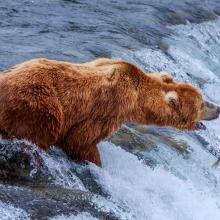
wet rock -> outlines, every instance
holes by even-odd
[[[0,201],[7,203],[11,203],[15,206],[20,208],[26,211],[29,215],[31,219],[40,219],[45,220],[51,217],[56,216],[60,214],[68,215],[69,214],[76,214],[82,212],[88,212],[93,216],[99,219],[106,219],[113,220],[120,219],[111,211],[105,211],[99,208],[95,203],[94,195],[88,192],[85,192],[78,190],[65,189],[57,186],[49,187],[41,186],[37,184],[30,187],[32,188],[26,187],[7,186],[0,184]],[[105,199],[98,196],[96,197],[100,200],[105,200]]]
[[[117,145],[119,145],[124,149],[130,152],[137,153],[135,152],[144,151],[142,150],[147,151],[154,149],[155,151],[157,148],[161,143],[173,148],[182,153],[188,153],[190,149],[189,150],[189,146],[186,142],[178,140],[175,139],[174,130],[170,129],[157,128],[148,126],[129,124],[129,126],[124,126],[116,133],[112,135],[109,139],[109,141]]]
[[[156,147],[154,140],[142,138],[141,136],[136,133],[135,132],[135,127],[132,131],[132,128],[127,126],[123,126],[120,130],[111,136],[108,140],[116,145],[120,145],[122,147],[126,150],[130,152],[135,152],[139,150],[149,150]]]
[[[79,177],[80,179],[83,183],[86,189],[87,189],[91,192],[96,193],[94,194],[100,195],[104,197],[108,197],[107,193],[103,191],[102,187],[101,186],[96,180],[96,179],[94,175],[88,167],[84,166],[78,166],[74,171],[74,172],[78,178]]]
[[[155,145],[160,145],[161,143],[176,150],[181,153],[187,153],[191,152],[190,146],[183,140],[179,140],[176,136],[177,133],[183,133],[180,131],[178,132],[177,130],[170,128],[162,128],[146,126],[139,125],[135,125],[134,128],[134,129],[142,134],[146,139],[150,139],[155,142]]]
[[[11,180],[15,179],[20,180],[31,180],[44,177],[47,169],[41,156],[39,150],[27,142],[23,141],[19,141],[1,140],[0,143],[0,180]]]

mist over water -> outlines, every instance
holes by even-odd
[[[123,59],[136,63],[148,72],[166,71],[171,73],[177,81],[183,81],[193,84],[201,90],[205,98],[214,103],[220,105],[220,20],[220,1],[171,1],[167,0],[149,1],[92,1],[65,0],[45,1],[39,0],[23,1],[0,1],[0,52],[0,69],[3,70],[15,64],[31,58],[42,57],[57,59],[73,62],[83,62],[101,56]],[[99,144],[103,166],[99,168],[92,164],[86,165],[77,164],[69,160],[61,150],[54,148],[48,154],[40,152],[48,170],[48,175],[55,186],[70,190],[77,190],[92,194],[91,203],[100,210],[113,213],[116,219],[159,220],[202,220],[208,219],[215,220],[220,219],[220,168],[213,169],[212,165],[220,154],[220,119],[206,123],[207,130],[193,133],[181,132],[166,128],[157,128],[149,126],[133,126],[127,125],[123,127],[130,138],[124,138],[123,130],[118,132],[123,137],[119,144],[114,143],[114,138]],[[25,206],[10,204],[0,196],[0,211],[3,215],[3,219],[30,219],[30,214]],[[54,219],[98,219],[94,213],[81,212],[83,213],[58,214]],[[2,183],[6,188],[8,183]],[[27,187],[20,185],[21,189]]]

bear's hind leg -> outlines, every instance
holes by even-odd
[[[8,133],[8,138],[26,139],[26,140],[30,141],[35,144],[40,148],[44,150],[44,151],[48,151],[49,147],[54,144],[55,144],[58,138],[62,128],[62,119],[58,117],[58,118],[51,114],[52,113],[44,112],[33,111],[29,110],[27,113],[24,109],[23,111],[17,112],[14,115],[18,116],[19,120],[15,120],[11,123],[11,127],[7,129]]]
[[[62,130],[64,118],[63,117],[62,107],[53,89],[46,85],[28,84],[26,88],[21,88],[18,94],[12,100],[8,99],[5,100],[5,108],[1,112],[0,118],[0,122],[1,130],[5,132],[8,136],[8,138],[12,138],[25,139],[30,141],[37,145],[41,148],[46,151],[52,145],[56,143]]]

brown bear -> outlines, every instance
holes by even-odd
[[[218,117],[219,113],[219,108],[204,101],[200,92],[195,88],[188,84],[174,82],[171,76],[165,73],[157,74],[145,74],[143,70],[134,65],[124,61],[101,58],[93,61],[81,64],[74,64],[66,62],[44,59],[34,59],[18,65],[4,72],[0,76],[0,132],[4,138],[10,138],[27,139],[38,145],[42,149],[47,150],[52,145],[58,145],[74,160],[93,162],[99,166],[101,165],[100,156],[96,145],[110,134],[118,129],[124,123],[129,122],[162,126],[169,126],[184,130],[193,130],[197,127],[204,127],[201,123],[196,123],[202,120],[210,120]]]

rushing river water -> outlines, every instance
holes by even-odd
[[[4,220],[23,219],[121,219],[154,220],[220,220],[220,166],[215,169],[211,166],[220,155],[220,119],[206,123],[207,130],[193,133],[180,132],[175,130],[148,126],[126,125],[109,139],[99,144],[103,166],[99,168],[92,164],[88,165],[77,164],[67,158],[61,150],[54,148],[48,153],[39,152],[45,165],[44,175],[50,178],[45,181],[37,181],[32,178],[36,170],[31,170],[29,180],[22,181],[0,178],[0,218]],[[219,0],[114,0],[20,0],[6,1],[0,0],[0,70],[4,70],[17,63],[36,57],[43,57],[74,62],[83,62],[99,57],[108,57],[124,59],[137,64],[149,72],[165,71],[169,72],[179,81],[185,81],[193,84],[202,90],[204,97],[220,106],[220,4]],[[17,142],[10,144],[15,147]]]

